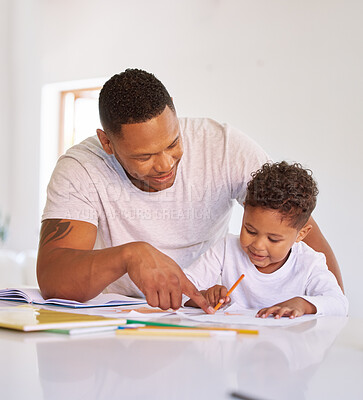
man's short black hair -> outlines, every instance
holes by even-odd
[[[121,133],[121,128],[122,124],[140,123],[145,122],[159,115],[164,111],[167,105],[175,113],[175,108],[172,100],[168,92],[162,83],[152,74],[139,69],[126,69],[125,71],[115,75],[105,83],[100,93],[99,100],[99,108],[100,120],[104,130],[108,133],[117,135]]]
[[[318,193],[318,188],[311,171],[302,167],[301,164],[295,163],[290,165],[285,161],[278,163],[266,163],[256,172],[252,173],[252,179],[247,186],[247,194],[245,202],[245,206],[260,207],[275,210],[282,214],[282,219],[287,219],[292,227],[300,229],[305,225],[316,205],[316,200]]]

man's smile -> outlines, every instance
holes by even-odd
[[[175,169],[175,165],[170,172],[166,174],[162,175],[154,176],[150,176],[149,179],[150,180],[160,183],[164,183],[169,181],[170,180],[174,178],[176,167]]]

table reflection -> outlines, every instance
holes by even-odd
[[[169,400],[174,399],[218,399],[229,398],[226,388],[262,399],[292,399],[305,400],[306,387],[332,344],[346,322],[347,318],[330,318],[324,317],[285,328],[262,328],[258,336],[241,335],[236,339],[199,338],[195,339],[165,338],[138,338],[109,336],[81,338],[69,338],[57,341],[41,341],[36,344],[39,369],[39,376],[45,399],[57,400],[66,398],[79,399],[123,398],[128,399],[138,399],[153,398]]]

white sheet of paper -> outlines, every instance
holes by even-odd
[[[216,323],[220,324],[237,325],[270,326],[287,326],[303,322],[317,318],[317,315],[306,315],[292,319],[285,317],[277,319],[273,317],[261,318],[256,318],[255,316],[258,310],[244,309],[239,308],[238,304],[234,304],[227,308],[218,310],[214,315],[202,313],[197,314],[188,310],[189,309],[177,311],[177,314],[181,317],[200,322]]]
[[[154,319],[166,316],[169,316],[175,312],[164,312],[160,310],[160,314],[159,312],[151,313],[143,313],[133,310],[128,313],[124,313],[123,316],[124,318],[129,319],[138,319],[145,320]]]

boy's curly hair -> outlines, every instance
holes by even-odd
[[[99,108],[100,120],[105,131],[115,135],[121,135],[122,124],[141,123],[149,120],[160,115],[164,110],[167,105],[175,113],[175,108],[171,97],[163,84],[152,74],[140,69],[126,69],[125,71],[110,78],[104,85],[100,93],[99,100]]]
[[[262,207],[268,209],[276,210],[282,215],[282,219],[287,219],[292,227],[300,229],[305,225],[316,205],[316,199],[318,192],[317,184],[312,176],[312,172],[308,169],[304,169],[301,164],[295,163],[290,165],[285,161],[278,163],[266,163],[257,171],[251,174],[252,180],[248,183],[245,204],[254,207]]]

